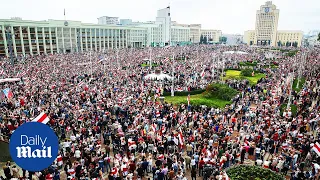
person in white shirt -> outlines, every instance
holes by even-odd
[[[81,152],[78,148],[75,150],[74,157],[77,158],[79,160],[81,156]]]
[[[261,166],[263,162],[261,159],[257,159],[256,162],[256,164],[257,166]]]
[[[192,157],[191,162],[190,164],[192,168],[195,168],[196,166],[196,162],[194,158],[193,159]]]

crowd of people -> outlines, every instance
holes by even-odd
[[[204,179],[228,179],[226,169],[234,165],[251,163],[270,169],[293,179],[319,179],[320,157],[312,148],[319,139],[319,107],[320,49],[298,49],[299,53],[291,57],[279,51],[264,50],[272,54],[277,64],[276,68],[266,65],[268,61],[265,51],[256,47],[211,45],[195,45],[195,46],[142,49],[132,49],[110,50],[103,52],[78,53],[30,56],[19,59],[13,66],[8,59],[0,59],[0,78],[19,77],[21,81],[0,84],[0,90],[10,88],[13,94],[12,98],[2,97],[0,107],[0,133],[3,140],[8,139],[18,126],[33,119],[43,111],[51,118],[48,124],[56,133],[60,142],[59,155],[52,166],[41,172],[21,171],[9,162],[3,167],[5,179],[17,178],[60,179],[115,179],[148,179],[167,180]],[[190,91],[200,89],[205,89],[207,85],[214,82],[224,83],[240,92],[233,100],[231,104],[222,109],[212,107],[187,105],[187,98],[185,104],[175,105],[160,101],[159,97],[165,92]],[[252,68],[256,71],[264,72],[266,76],[253,85],[246,80],[221,80],[225,69],[240,69],[240,62],[258,61],[259,65]],[[144,77],[157,71],[174,77],[174,83],[168,80],[152,80]],[[305,81],[300,91],[296,90],[294,80],[302,76]],[[226,51],[243,51],[247,54],[225,54]],[[157,64],[151,67],[141,65],[145,63]],[[308,54],[306,60],[302,61],[304,52]],[[298,107],[294,112],[293,107]]]

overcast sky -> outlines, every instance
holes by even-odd
[[[255,15],[261,4],[265,4],[266,0],[49,0],[12,0],[2,2],[0,8],[0,19],[7,19],[13,17],[20,17],[25,20],[38,20],[57,19],[64,20],[63,12],[65,7],[67,20],[76,20],[89,23],[97,23],[97,18],[101,16],[115,16],[124,19],[131,19],[134,21],[151,21],[155,20],[157,10],[167,7],[170,3],[172,20],[180,23],[189,24],[202,24],[202,27],[208,29],[218,29],[225,33],[236,33],[243,34],[245,30],[254,29],[255,23]],[[279,30],[303,30],[305,33],[311,30],[320,30],[320,0],[274,0],[273,3],[280,9]]]

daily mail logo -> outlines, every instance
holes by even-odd
[[[52,146],[46,147],[45,144],[47,140],[47,136],[44,140],[38,135],[37,135],[34,137],[29,137],[26,135],[21,135],[21,143],[19,143],[23,146],[19,147],[16,147],[17,151],[17,157],[20,158],[52,158],[51,147]],[[42,149],[35,149],[33,152],[31,147],[34,146],[39,146],[37,145],[41,145]]]
[[[47,125],[42,123],[36,122],[30,122],[22,125],[17,129],[15,130],[10,139],[10,143],[9,145],[10,149],[10,153],[13,160],[17,165],[26,170],[34,172],[43,170],[49,167],[54,161],[57,158],[59,145],[57,136],[51,128]]]

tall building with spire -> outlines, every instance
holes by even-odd
[[[279,16],[280,10],[276,8],[276,5],[272,4],[272,1],[268,1],[263,5],[261,5],[259,10],[257,10],[256,15],[255,30],[249,30],[244,32],[244,43],[249,45],[268,46],[293,46],[297,47],[301,46],[303,37],[303,32],[294,30],[283,30],[279,31],[278,26]]]
[[[277,34],[279,15],[279,9],[276,8],[276,5],[272,4],[272,1],[267,1],[264,5],[260,6],[260,7],[259,11],[258,9],[256,15],[255,32],[256,36],[255,37],[255,43],[258,45],[268,45],[275,46],[276,44]]]

